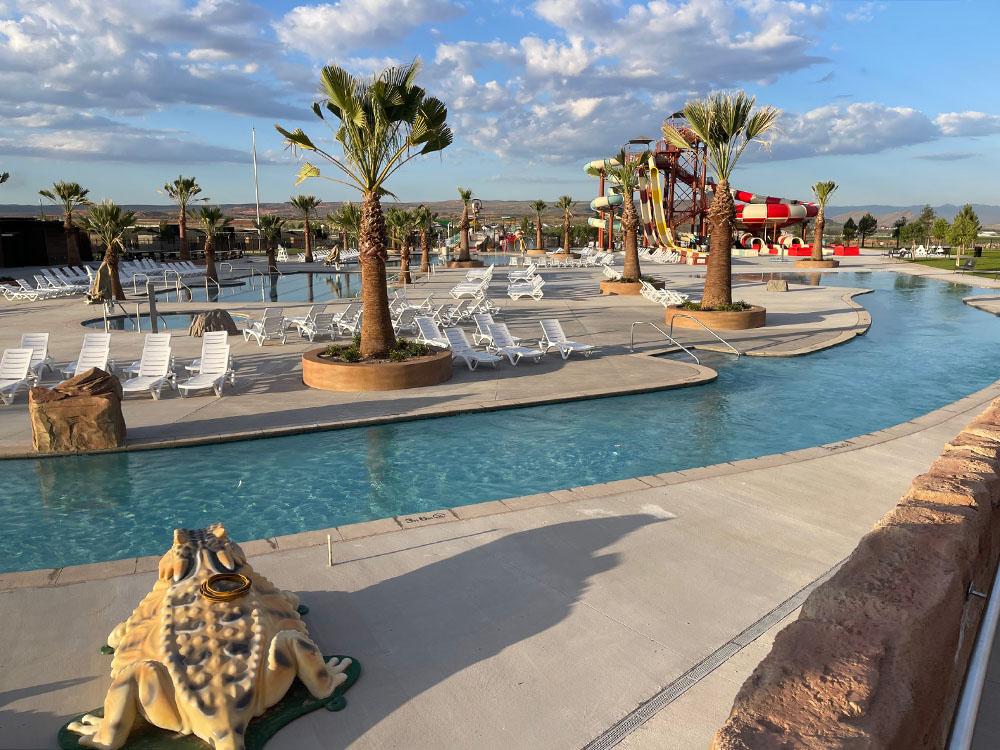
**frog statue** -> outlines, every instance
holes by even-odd
[[[327,698],[346,680],[350,659],[326,661],[309,636],[298,612],[298,596],[279,589],[250,567],[241,548],[229,538],[223,525],[196,530],[175,529],[172,548],[161,558],[157,583],[129,617],[109,634],[108,645],[114,649],[110,686],[104,702],[103,717],[88,713],[66,727],[80,734],[79,745],[114,750],[125,745],[138,714],[159,728],[198,737],[215,750],[243,750],[248,722],[281,700],[297,677],[315,698]]]

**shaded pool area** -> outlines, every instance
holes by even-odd
[[[395,515],[765,455],[840,440],[903,422],[991,384],[998,376],[1000,319],[961,304],[971,288],[887,272],[826,274],[824,285],[873,288],[875,293],[858,298],[874,318],[869,333],[841,347],[794,359],[740,358],[705,353],[702,361],[720,371],[716,382],[695,388],[217,445],[96,456],[4,461],[0,505],[4,517],[0,570],[25,570],[163,552],[174,526],[199,526],[223,520],[237,539],[252,539]]]

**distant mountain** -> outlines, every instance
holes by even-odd
[[[828,206],[826,212],[829,219],[836,223],[842,223],[850,217],[857,222],[860,217],[869,212],[877,218],[880,227],[889,226],[902,216],[909,220],[919,215],[925,205],[897,206],[872,204],[872,205],[838,206]],[[984,226],[988,227],[1000,225],[1000,206],[988,204],[973,204],[973,208]],[[944,204],[932,207],[936,215],[951,221],[960,209],[960,205]]]

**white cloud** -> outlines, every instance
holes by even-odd
[[[853,9],[844,14],[844,18],[849,22],[855,23],[858,22],[869,22],[873,20],[877,12],[884,10],[885,6],[880,3],[868,2],[864,2]]]
[[[977,111],[943,113],[937,116],[934,121],[944,136],[980,136],[1000,133],[1000,115],[990,114]]]
[[[278,37],[288,48],[302,52],[315,59],[326,60],[341,50],[376,46],[383,47],[390,42],[397,41],[422,24],[451,18],[462,12],[460,6],[450,0],[340,0],[334,4],[302,5],[292,8],[274,27]]]

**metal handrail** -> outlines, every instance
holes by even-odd
[[[146,274],[142,273],[133,273],[133,293],[138,296],[137,279],[140,276],[144,278],[146,282],[152,281]]]
[[[990,662],[990,657],[1000,618],[1000,570],[994,576],[986,610],[982,617],[970,659],[958,706],[955,713],[947,748],[951,750],[967,750],[971,747],[980,706],[985,681]],[[975,591],[971,584],[968,591],[969,596],[983,597],[982,593]]]
[[[223,262],[219,264],[219,267],[225,269],[227,266],[230,274],[235,274],[235,270],[233,264],[228,262]]]
[[[208,301],[209,293],[209,282],[214,283],[217,288],[219,296],[222,296],[221,285],[217,280],[209,278],[210,277],[206,276],[205,281],[206,301]]]
[[[679,342],[666,332],[653,323],[646,321],[636,321],[631,324],[630,331],[630,339],[629,350],[634,352],[634,330],[636,326],[642,324],[651,326],[660,333],[674,345],[682,350],[694,359],[695,363],[700,365],[700,359],[690,349]]]
[[[735,354],[737,358],[742,354],[729,342],[724,339],[717,333],[700,320],[693,316],[681,313],[676,313],[671,317],[670,332],[672,334],[674,322],[677,318],[686,318],[695,322],[728,348]]]

